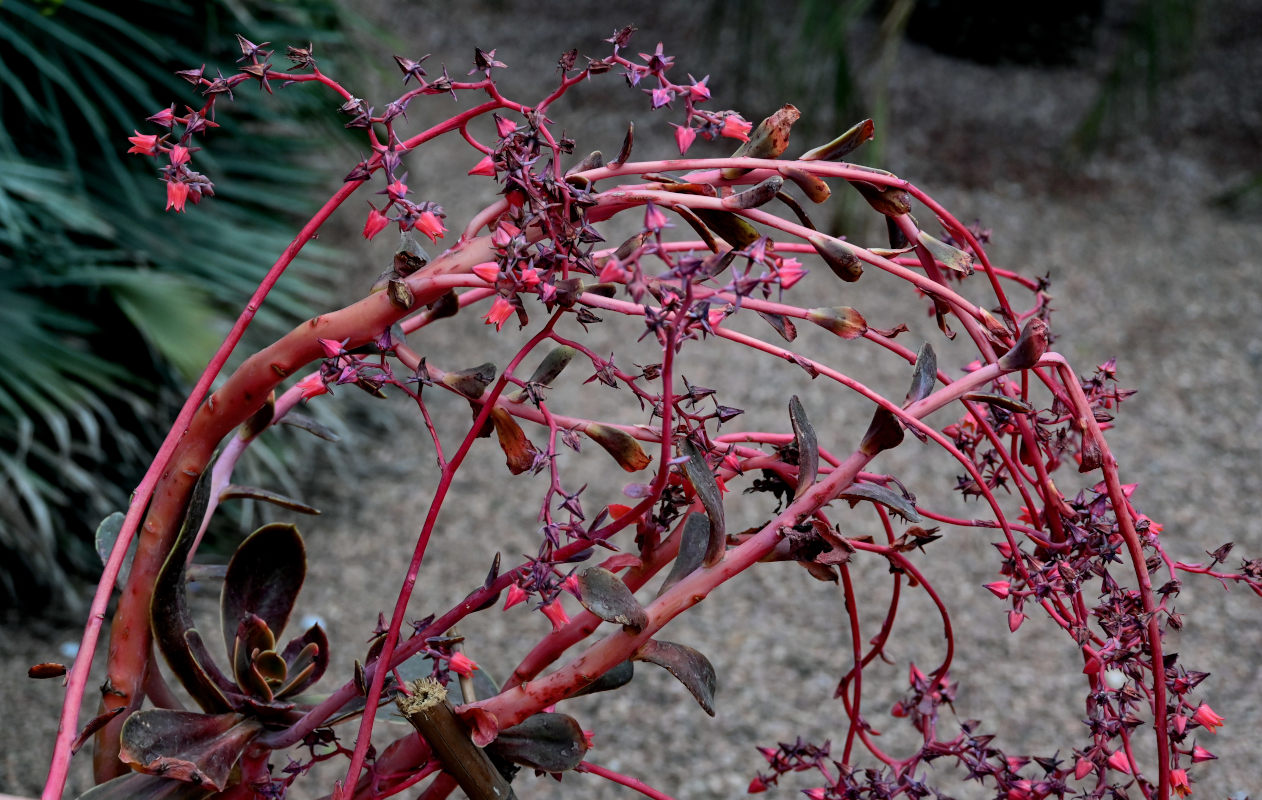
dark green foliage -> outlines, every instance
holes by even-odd
[[[202,97],[173,71],[202,65],[231,74],[237,68],[233,34],[239,31],[255,41],[304,44],[314,39],[317,56],[333,49],[339,17],[331,0],[314,0],[282,6],[221,1],[195,5],[168,0],[131,3],[7,1],[0,5],[0,293],[0,342],[6,365],[0,372],[0,561],[0,607],[70,611],[80,596],[66,576],[99,570],[90,535],[103,516],[123,508],[182,398],[271,262],[289,242],[297,217],[313,211],[309,190],[320,184],[297,158],[315,136],[329,136],[334,128],[312,128],[315,97],[298,86],[261,104],[254,82],[241,87],[232,115],[223,114],[195,157],[216,185],[217,197],[179,217],[163,210],[166,195],[151,157],[125,154],[131,132],[160,133],[143,119],[175,102],[200,107]],[[330,261],[330,250],[308,247],[292,278],[284,280],[256,321],[261,336],[289,326],[319,298],[320,275]]]

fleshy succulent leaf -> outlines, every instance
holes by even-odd
[[[298,694],[318,681],[327,669],[330,659],[328,638],[321,625],[315,623],[303,635],[290,641],[281,655],[289,667],[286,682],[276,694],[278,699]]]
[[[263,728],[260,722],[235,713],[212,715],[166,709],[147,709],[135,713],[122,725],[120,758],[139,771],[222,790],[226,787],[232,769],[248,745]]]
[[[681,644],[664,641],[650,640],[638,649],[634,656],[635,660],[648,661],[664,668],[674,676],[685,686],[705,712],[711,716],[716,716],[713,704],[717,685],[717,678],[713,666],[705,656],[696,650]]]
[[[582,605],[589,611],[605,621],[622,625],[638,632],[644,628],[648,621],[647,614],[625,583],[613,573],[600,567],[590,567],[578,575],[579,598]]]
[[[241,621],[251,614],[258,616],[274,637],[283,632],[305,577],[306,564],[305,549],[299,532],[294,525],[274,523],[261,527],[245,539],[237,549],[229,563],[221,596],[221,623],[225,642],[233,642]]]
[[[865,500],[881,504],[896,514],[910,522],[918,522],[922,519],[915,508],[914,501],[907,498],[900,494],[880,485],[868,483],[857,483],[852,485],[838,496],[850,502],[852,506],[858,502]]]
[[[710,533],[707,549],[703,563],[707,566],[712,566],[722,559],[726,546],[726,532],[724,512],[721,495],[717,482],[702,452],[686,438],[680,445],[680,451],[686,458],[681,467],[685,476],[696,492],[702,503],[710,524]]]
[[[573,717],[558,713],[540,713],[530,717],[518,725],[499,731],[499,736],[486,748],[493,754],[506,760],[536,769],[554,773],[573,769],[582,761],[588,749],[581,726]]]
[[[794,433],[794,439],[798,453],[798,482],[794,499],[802,496],[813,484],[818,474],[819,452],[817,436],[798,397],[794,394],[789,403],[790,418]]]
[[[216,793],[211,787],[138,772],[132,772],[98,785],[78,797],[77,800],[203,800]]]
[[[706,515],[699,513],[692,513],[687,518],[680,533],[681,537],[678,553],[673,563],[671,571],[663,583],[659,593],[663,593],[702,565],[709,540],[710,524]]]

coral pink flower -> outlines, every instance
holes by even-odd
[[[645,204],[645,228],[653,231],[657,231],[670,225],[668,218],[664,212],[654,203],[650,201]]]
[[[601,283],[614,282],[622,282],[626,276],[626,271],[622,269],[616,258],[609,258],[604,263],[599,274],[598,279]]]
[[[696,80],[689,76],[694,82],[688,87],[690,97],[695,103],[709,99],[711,95],[709,88],[705,85],[709,78],[709,74],[699,81]]]
[[[507,221],[501,220],[497,225],[492,235],[492,244],[499,248],[506,248],[514,237],[520,234],[520,228]]]
[[[507,137],[516,131],[518,126],[512,121],[498,115],[494,116],[498,135],[501,139]]]
[[[559,630],[570,622],[569,618],[561,604],[557,599],[552,602],[542,607],[541,610],[551,623],[554,631]]]
[[[497,297],[488,312],[483,318],[487,324],[491,324],[495,325],[497,331],[501,331],[505,321],[514,313],[514,307],[509,301],[502,297]]]
[[[1094,763],[1089,759],[1085,757],[1079,757],[1075,765],[1074,776],[1077,780],[1082,780],[1095,769]]]
[[[1209,733],[1216,733],[1216,729],[1224,724],[1224,718],[1213,711],[1208,704],[1202,703],[1197,709],[1193,716],[1193,720],[1204,727]]]
[[[363,237],[370,240],[387,227],[391,220],[382,212],[370,204],[370,212],[364,226],[362,233]]]
[[[747,788],[747,793],[752,794],[765,792],[768,788],[764,780],[761,776],[756,775],[751,781]]]
[[[807,270],[803,269],[800,261],[795,258],[782,258],[777,268],[777,274],[780,285],[782,289],[789,289],[803,277],[807,274]]]
[[[333,358],[338,356],[342,351],[342,343],[338,341],[330,339],[317,337],[317,340],[326,358]]]
[[[471,175],[476,175],[481,176],[494,177],[495,171],[493,161],[490,156],[485,156],[466,174]]]
[[[678,148],[681,155],[685,154],[695,140],[697,133],[691,126],[671,123],[675,129],[675,137]]]
[[[1010,591],[1010,583],[1007,581],[997,581],[985,585],[985,588],[1001,599],[1008,598]]]
[[[406,195],[408,191],[407,185],[401,180],[397,178],[387,185],[387,195],[393,200],[397,201],[403,199]]]
[[[1108,765],[1113,769],[1127,774],[1131,773],[1130,763],[1124,750],[1119,749],[1110,755],[1107,761]]]
[[[424,211],[415,223],[415,228],[430,239],[433,243],[438,238],[442,238],[446,229],[443,224],[441,219],[431,211]]]
[[[174,209],[178,212],[184,212],[189,190],[188,184],[177,181],[169,181],[167,184],[167,199],[166,210]]]
[[[493,284],[498,280],[499,272],[499,268],[497,264],[487,262],[473,266],[471,271],[478,277],[487,282]]]
[[[466,678],[470,676],[474,670],[480,669],[477,663],[463,654],[458,652],[452,655],[449,660],[448,666],[450,670]]]
[[[319,373],[311,373],[296,384],[301,391],[301,395],[303,399],[309,399],[327,393],[328,389]]]
[[[749,141],[749,133],[752,128],[752,124],[744,120],[738,115],[733,114],[724,118],[720,134],[725,137],[737,139],[743,141]]]
[[[147,118],[146,120],[167,128],[171,127],[175,119],[173,107],[169,107]]]
[[[190,159],[190,154],[188,148],[178,144],[173,146],[169,154],[171,164],[177,166],[187,163]]]
[[[539,284],[541,280],[536,269],[532,267],[525,267],[521,269],[519,277],[522,284],[528,288],[532,289]]]
[[[128,149],[127,154],[155,155],[158,137],[157,135],[144,135],[134,130],[134,136],[128,137],[128,141],[132,143],[132,147]]]
[[[516,584],[511,584],[507,590],[505,603],[503,607],[505,610],[523,602],[527,599],[527,593]]]
[[[1170,781],[1171,787],[1180,798],[1186,797],[1192,793],[1192,792],[1185,769],[1175,769],[1170,772]]]
[[[1193,763],[1200,763],[1205,761],[1218,759],[1216,756],[1206,749],[1198,745],[1195,745],[1191,755],[1191,759]]]

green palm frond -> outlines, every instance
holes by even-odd
[[[23,566],[0,575],[0,607],[71,607],[75,595],[65,571],[93,570],[91,532],[106,513],[123,507],[183,393],[181,384],[196,377],[266,270],[329,187],[301,162],[316,138],[330,145],[342,131],[314,92],[282,92],[261,102],[243,91],[195,158],[216,185],[216,197],[182,215],[164,213],[165,193],[151,159],[125,155],[127,137],[149,116],[174,102],[198,107],[205,99],[173,72],[203,64],[201,53],[211,52],[226,75],[237,69],[234,32],[256,39],[329,46],[341,39],[339,9],[332,0],[274,4],[236,0],[191,4],[169,0],[147,0],[121,5],[102,0],[0,1],[0,80],[6,88],[0,107],[0,347],[8,358],[0,379],[0,560]],[[254,344],[271,337],[325,303],[334,258],[330,247],[309,246],[255,320]],[[279,471],[283,454],[264,465]]]

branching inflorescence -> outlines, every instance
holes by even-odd
[[[348,127],[362,129],[371,151],[273,266],[193,393],[121,522],[69,688],[45,798],[60,798],[79,726],[76,717],[106,603],[133,535],[141,542],[113,619],[101,713],[85,730],[95,736],[97,797],[278,797],[316,761],[346,757],[346,778],[331,789],[336,798],[384,798],[432,778],[424,796],[504,797],[517,768],[593,773],[657,798],[663,791],[585,760],[589,733],[553,706],[576,694],[615,689],[632,679],[635,660],[664,666],[713,714],[717,676],[701,652],[655,637],[665,624],[759,562],[792,561],[842,587],[854,661],[835,690],[849,723],[836,744],[799,742],[762,749],[768,763],[750,782],[751,793],[806,771],[810,798],[927,797],[931,761],[1008,798],[1184,795],[1193,765],[1214,757],[1192,741],[1193,732],[1223,723],[1195,691],[1204,677],[1163,649],[1162,631],[1183,624],[1173,605],[1181,573],[1203,573],[1262,592],[1262,566],[1256,559],[1229,573],[1225,546],[1205,565],[1173,562],[1161,549],[1161,526],[1136,510],[1103,433],[1123,398],[1111,361],[1084,379],[1050,345],[1046,284],[991,265],[982,239],[915,186],[887,172],[841,161],[874,133],[869,121],[794,159],[784,158],[798,110],[788,104],[754,128],[734,111],[706,112],[707,80],[671,81],[669,54],[627,51],[631,28],[614,33],[611,55],[580,64],[576,50],[561,56],[556,90],[531,106],[501,96],[492,76],[506,65],[479,49],[468,81],[429,75],[420,60],[396,57],[407,91],[378,110],[321,72],[309,48],[288,47],[289,69],[277,72],[270,50],[241,38],[242,66],[228,77],[201,68],[180,73],[203,97],[200,108],[172,106],[149,118],[161,131],[132,137],[132,151],[158,161],[171,210],[213,195],[212,182],[191,168],[221,100],[241,84],[316,83],[338,95]],[[306,693],[329,668],[329,643],[318,624],[284,646],[277,643],[305,574],[303,542],[292,525],[267,525],[243,541],[225,575],[222,608],[226,661],[209,653],[183,602],[190,556],[220,500],[266,494],[232,485],[232,467],[255,439],[303,403],[350,383],[373,394],[390,385],[413,399],[441,469],[393,613],[379,624],[366,659],[321,697]],[[916,562],[939,536],[924,521],[998,532],[999,579],[985,588],[1007,603],[1013,632],[1030,613],[1045,613],[1081,652],[1087,730],[1068,758],[1008,755],[976,722],[943,717],[957,690],[949,672],[958,642],[946,606]],[[495,436],[511,473],[540,475],[538,550],[518,565],[495,564],[459,605],[416,622],[405,619],[407,604],[454,480],[477,440]],[[362,226],[366,239],[397,225],[406,241],[372,293],[350,306],[316,316],[248,359],[207,396],[208,389],[272,284],[345,199],[369,183],[383,188]],[[858,442],[821,442],[799,398],[786,398],[786,425],[778,431],[739,430],[741,411],[679,375],[678,354],[717,339],[786,361],[869,400],[872,422]],[[572,85],[614,72],[674,113],[679,158],[632,162],[633,129],[615,158],[573,158],[575,142],[555,132],[551,107]],[[876,269],[906,283],[948,338],[972,344],[976,359],[961,375],[940,369],[931,343],[914,350],[851,307],[795,305],[793,288],[814,261],[850,284]],[[926,593],[939,610],[947,641],[939,665],[927,672],[911,665],[906,693],[891,712],[916,730],[920,745],[902,754],[883,751],[862,703],[864,667],[884,656],[901,590]],[[452,238],[440,204],[414,198],[404,166],[405,155],[442,134],[459,134],[474,149],[469,175],[498,183],[500,196]],[[474,686],[477,667],[451,629],[504,597],[504,607],[531,601],[552,623],[501,686]],[[878,453],[898,447],[909,434],[944,455],[963,494],[982,503],[984,518],[964,520],[924,506],[895,476],[867,469]],[[881,350],[910,368],[906,396],[887,397],[851,377],[832,359],[795,350],[796,325],[806,322]],[[509,363],[463,369],[441,362],[441,321],[475,305],[499,336],[516,319],[522,342]],[[817,230],[796,195],[821,204],[840,183],[854,188],[887,222],[889,247],[864,247]],[[550,385],[576,360],[636,400],[626,420],[593,419],[549,401]],[[636,480],[624,490],[631,504],[593,503],[557,453],[596,443]],[[627,318],[658,351],[656,362],[628,370],[583,342],[588,326]],[[850,564],[873,557],[889,563],[893,598],[881,630],[862,632]],[[435,95],[479,97],[481,101],[421,133],[401,133],[409,105]],[[474,419],[457,441],[444,440],[425,398],[446,391],[468,400]],[[393,697],[418,731],[374,753],[368,745],[380,703]],[[738,485],[762,500],[762,525],[740,532],[726,528],[724,492]],[[741,141],[729,158],[688,158],[696,137]],[[602,222],[632,214],[640,231],[617,247],[605,246]],[[182,711],[153,656],[154,646],[202,711]],[[1062,495],[1051,474],[1067,462],[1088,476],[1080,492]],[[432,262],[408,240],[413,232],[453,245]],[[757,314],[780,339],[759,338],[732,324]],[[878,523],[884,538],[849,535],[856,514]],[[493,115],[495,141],[480,141],[470,123]],[[949,405],[959,421],[938,428],[924,420]],[[566,592],[586,610],[570,620],[557,600]],[[453,707],[445,691],[458,675],[467,701]],[[646,605],[635,597],[661,572],[666,579]],[[419,657],[431,661],[426,682],[406,679]],[[1019,519],[1004,509],[999,490],[1020,501]],[[936,237],[922,228],[912,210],[942,226]],[[691,227],[695,241],[668,235]]]

